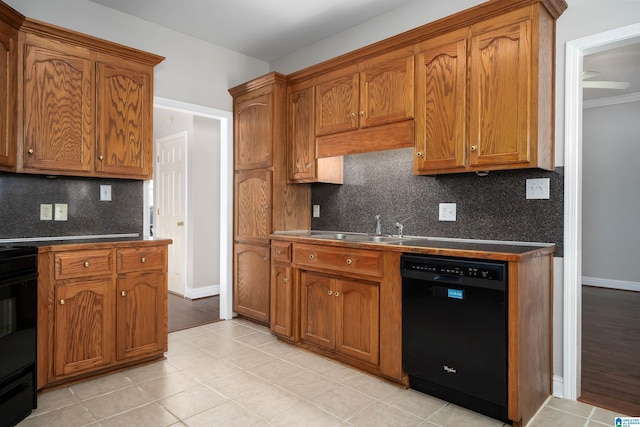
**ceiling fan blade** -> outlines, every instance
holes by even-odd
[[[630,82],[605,81],[582,81],[583,88],[611,89],[616,89],[621,90],[626,89],[630,87]]]

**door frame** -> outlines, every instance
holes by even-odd
[[[640,37],[640,23],[623,27],[567,42],[566,46],[565,91],[565,132],[564,149],[565,155],[564,210],[564,271],[563,282],[564,286],[563,319],[563,397],[574,401],[581,395],[581,351],[582,333],[581,329],[582,301],[581,283],[582,275],[582,179],[582,133],[583,107],[582,84],[583,60],[584,55],[595,53],[632,43],[634,38]]]
[[[221,143],[220,170],[220,254],[220,319],[229,320],[233,317],[232,304],[232,241],[233,173],[233,113],[226,111],[154,96],[154,108],[177,111],[218,120],[220,121],[220,139]]]

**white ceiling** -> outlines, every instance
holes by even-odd
[[[89,0],[142,19],[269,63],[337,33],[403,6],[415,0],[179,0]],[[598,71],[599,75],[588,80],[627,81],[631,82],[630,88],[623,90],[599,89],[584,89],[584,101],[636,93],[640,95],[640,40],[634,40],[634,44],[584,56],[584,71]],[[439,0],[416,0],[423,1],[443,1]]]

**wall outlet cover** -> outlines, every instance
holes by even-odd
[[[67,221],[68,213],[68,206],[69,205],[65,204],[56,203],[55,205],[54,212],[54,217],[55,221]]]
[[[456,203],[439,203],[439,221],[456,221]]]
[[[100,185],[100,200],[103,201],[110,201],[112,200],[111,195],[111,185]]]
[[[320,205],[313,205],[313,218],[319,218],[320,216]]]
[[[526,179],[526,199],[550,199],[550,178],[538,178],[536,179]]]
[[[52,220],[53,218],[53,205],[51,204],[41,204],[40,207],[40,220]]]

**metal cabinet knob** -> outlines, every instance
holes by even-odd
[[[59,305],[64,305],[65,304],[65,300],[63,299],[61,299],[59,303],[61,304]]]
[[[270,259],[268,257],[264,257],[263,260],[264,261],[266,262]]]
[[[281,250],[276,250],[276,255],[281,255]]]
[[[28,151],[29,154],[34,154],[34,149],[32,148],[31,147]]]
[[[104,160],[104,156],[102,155],[100,155],[99,158],[99,160]]]
[[[121,296],[124,297],[126,296],[126,292],[124,291],[125,290],[121,291]]]
[[[178,221],[177,224],[177,226],[184,226],[184,221]]]
[[[289,279],[285,277],[283,280],[283,281],[285,284],[288,283]]]
[[[347,259],[346,262],[348,265],[351,265],[353,261],[351,260],[353,259]]]
[[[91,262],[87,261],[84,263],[84,267],[86,268],[90,267],[90,263]]]
[[[421,152],[417,152],[416,155],[418,157],[422,157],[423,155],[423,153]]]
[[[366,115],[365,114],[365,112],[364,111],[360,111],[359,115],[362,116]]]
[[[329,296],[333,295],[333,291],[332,290],[328,290],[328,294]]]
[[[312,260],[316,258],[316,255],[314,254],[310,254],[309,257],[310,260]]]
[[[477,150],[477,146],[476,145],[473,145],[470,147],[470,151],[475,152]]]
[[[307,163],[306,166],[307,170],[308,169],[312,168],[313,165],[311,163]]]
[[[146,258],[144,257],[141,258],[141,263],[146,263]]]
[[[336,297],[337,297],[341,294],[340,293],[336,291],[334,295]]]

